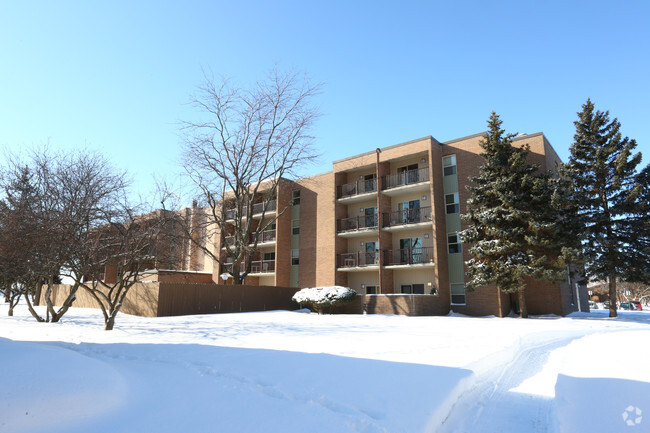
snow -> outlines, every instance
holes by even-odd
[[[305,304],[312,303],[318,305],[324,305],[343,300],[353,298],[358,294],[350,288],[338,286],[327,286],[325,287],[306,288],[298,291],[292,298],[297,304]]]
[[[148,431],[171,432],[304,432],[579,432],[650,431],[649,312],[621,312],[618,319],[608,319],[606,310],[574,314],[566,318],[541,316],[529,319],[484,317],[472,318],[456,314],[443,317],[412,317],[381,315],[322,315],[283,311],[161,318],[143,318],[120,314],[114,331],[104,331],[98,310],[72,308],[59,324],[36,323],[22,305],[15,310],[16,317],[6,317],[7,306],[0,303],[0,349],[4,369],[0,385],[0,432],[125,432]]]

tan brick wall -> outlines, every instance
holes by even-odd
[[[443,148],[438,142],[432,140],[429,147],[430,177],[431,181],[430,190],[432,210],[432,227],[434,246],[434,283],[437,289],[441,304],[445,304],[449,309],[450,298],[448,270],[447,241],[446,219],[443,184],[442,154]]]
[[[320,286],[329,286],[335,284],[336,220],[335,193],[334,176],[333,172],[329,172],[315,176],[301,179],[296,182],[300,185],[301,191],[300,224],[300,253],[299,284],[301,288]]]
[[[276,264],[275,279],[275,285],[280,286],[290,286],[291,257],[291,239],[292,233],[291,229],[292,211],[291,207],[292,197],[292,191],[299,188],[299,186],[290,181],[286,181],[282,180],[278,185],[277,194],[277,211],[279,215],[276,222],[276,234],[275,257]]]

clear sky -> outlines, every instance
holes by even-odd
[[[140,191],[147,194],[153,173],[174,178],[179,169],[178,121],[194,115],[186,101],[202,80],[203,69],[228,76],[245,86],[262,77],[277,63],[280,69],[303,72],[325,86],[317,101],[323,114],[314,131],[317,147],[324,155],[310,173],[329,171],[332,160],[430,135],[442,142],[483,131],[492,109],[500,115],[508,132],[544,132],[564,161],[574,134],[573,120],[587,98],[622,122],[622,133],[637,140],[646,165],[650,159],[650,0],[570,1],[290,1],[26,1],[0,0],[0,147],[13,151],[49,141],[52,148],[97,148],[116,165],[130,170]]]

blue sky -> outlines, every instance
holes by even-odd
[[[245,86],[263,77],[272,66],[306,73],[315,82],[323,82],[323,90],[317,101],[323,114],[315,127],[316,145],[323,155],[310,174],[330,170],[332,160],[429,135],[444,141],[484,131],[492,109],[499,113],[508,132],[544,132],[564,161],[574,134],[573,120],[587,98],[621,121],[623,134],[637,140],[646,165],[650,159],[650,1],[454,1],[402,2],[362,1],[174,2],[96,1],[0,1],[0,147],[13,152],[49,141],[51,148],[97,148],[117,166],[128,169],[136,181],[136,191],[149,192],[152,174],[173,179],[180,170],[178,121],[195,115],[187,103],[206,70],[228,76]]]

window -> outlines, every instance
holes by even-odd
[[[299,233],[299,220],[292,220],[292,234],[294,235],[298,235]]]
[[[377,188],[376,175],[375,173],[371,174],[370,174],[363,176],[363,182],[360,188],[359,194],[360,193],[376,191]]]
[[[465,288],[465,284],[451,284],[451,304],[460,305],[466,305]]]
[[[448,248],[449,254],[463,253],[462,252],[462,247],[457,233],[451,233],[453,234],[448,234]]]
[[[264,261],[274,261],[275,259],[275,252],[266,252],[268,253],[264,253]]]
[[[451,194],[445,194],[446,213],[449,214],[459,213],[459,195],[458,193],[455,193]]]
[[[292,249],[291,254],[291,265],[299,265],[299,249]]]
[[[401,293],[406,294],[424,294],[424,284],[413,284],[411,285],[402,285],[401,288]]]
[[[457,173],[456,166],[456,156],[454,155],[449,155],[451,156],[447,156],[443,157],[443,168],[444,176],[446,176],[453,175]]]
[[[415,199],[407,202],[398,203],[398,215],[399,223],[401,224],[416,223],[421,222],[420,215],[420,200]]]
[[[400,176],[400,184],[403,185],[414,183],[416,183],[419,181],[419,177],[418,164],[411,164],[407,166],[397,168],[397,171]]]
[[[377,294],[377,286],[366,286],[366,294]]]
[[[299,205],[300,203],[300,190],[296,190],[292,191],[292,205]]]

